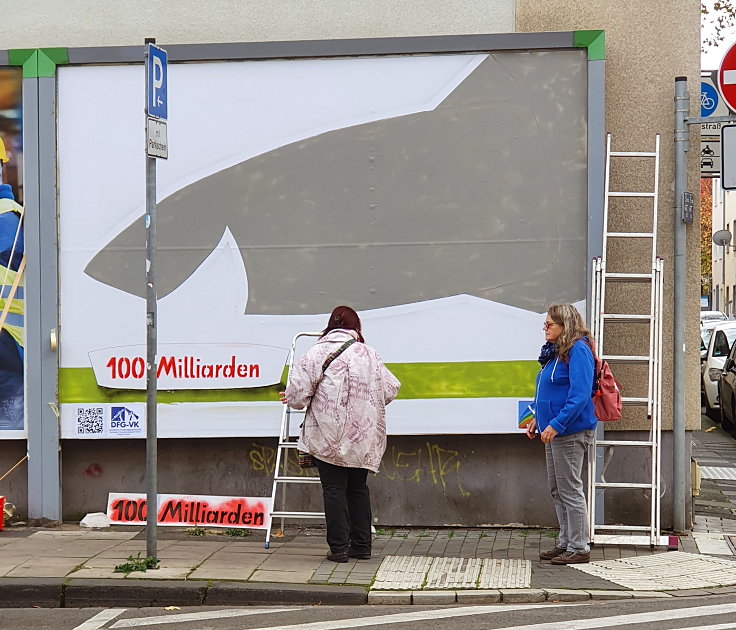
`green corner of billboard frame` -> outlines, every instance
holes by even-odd
[[[580,30],[574,32],[574,45],[577,47],[586,47],[588,50],[588,60],[601,60],[605,59],[605,31],[601,30]]]
[[[68,50],[65,48],[47,48],[45,49],[17,49],[8,51],[8,58],[11,65],[23,66],[23,78],[55,77],[57,65],[68,63]]]

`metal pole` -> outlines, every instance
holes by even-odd
[[[147,539],[147,557],[157,557],[157,384],[157,336],[156,332],[157,302],[155,283],[156,221],[156,158],[146,157],[146,213],[145,217],[146,235],[146,303],[147,309],[146,324],[147,328],[146,345],[146,361],[147,365],[146,378],[146,411],[147,433],[146,449],[147,511],[146,525]],[[146,44],[156,42],[152,39],[146,39]],[[148,55],[148,47],[146,47],[146,58]],[[146,87],[149,79],[146,75]]]
[[[674,340],[673,357],[673,488],[672,525],[675,532],[685,532],[685,501],[687,489],[686,481],[689,463],[686,459],[687,452],[685,438],[684,393],[685,361],[685,323],[686,237],[686,225],[683,219],[684,192],[687,186],[687,174],[688,128],[686,122],[690,107],[686,77],[676,77],[675,82],[675,192],[674,235],[674,288],[673,333]]]

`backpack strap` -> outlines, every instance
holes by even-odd
[[[323,364],[322,368],[323,374],[331,363],[351,345],[357,341],[354,339],[350,339],[341,346],[327,357]]]

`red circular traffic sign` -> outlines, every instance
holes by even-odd
[[[723,58],[717,73],[717,80],[718,86],[721,96],[732,111],[736,111],[736,42],[728,49]]]

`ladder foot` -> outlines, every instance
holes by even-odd
[[[269,543],[267,540],[264,545],[265,550],[266,549],[269,549]]]

